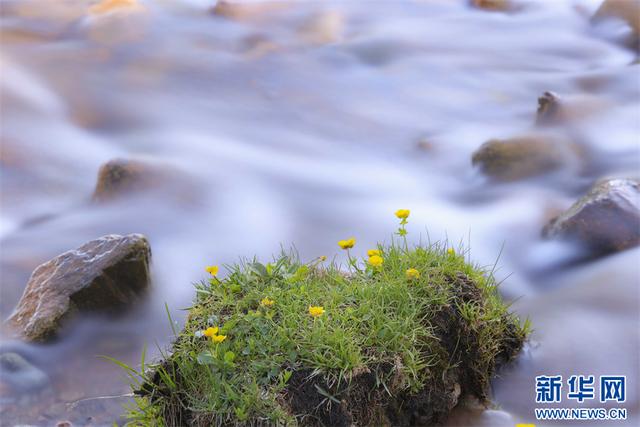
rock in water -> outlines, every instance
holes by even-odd
[[[473,6],[477,8],[486,10],[491,11],[508,11],[514,8],[510,0],[471,0],[470,3]]]
[[[606,102],[594,96],[584,95],[577,95],[560,97],[557,93],[546,91],[542,96],[538,98],[538,106],[536,120],[536,125],[560,125],[587,119],[592,116],[604,111],[609,107]]]
[[[595,184],[588,193],[571,206],[568,210],[550,222],[543,231],[543,235],[547,237],[557,237],[582,242],[595,254],[602,255],[627,249],[640,244],[640,181],[628,179],[609,179]]]
[[[77,249],[66,252],[36,268],[32,274],[22,297],[8,322],[24,339],[32,341],[44,341],[55,336],[66,319],[78,311],[97,312],[115,312],[122,309],[136,300],[146,291],[149,285],[149,264],[151,253],[149,244],[146,238],[138,233],[125,236],[108,235],[89,242]]]
[[[95,201],[103,201],[110,200],[130,192],[150,187],[157,178],[157,173],[144,163],[133,160],[116,159],[108,162],[100,167],[98,174],[98,178],[93,197]]]
[[[46,373],[41,370],[27,361],[24,357],[17,353],[10,352],[0,354],[0,376],[4,382],[8,384],[13,394],[19,393],[30,392],[43,388],[49,385],[49,379]]]
[[[527,178],[558,170],[564,167],[579,164],[579,150],[575,145],[563,139],[542,135],[529,135],[502,140],[493,139],[483,144],[472,156],[472,164],[478,167],[482,173],[497,181],[513,181]]]
[[[640,53],[640,0],[605,0],[596,12],[591,18],[591,22],[597,25],[602,21],[611,20],[618,20],[628,26],[628,33],[619,34],[623,37],[618,37],[618,41],[630,48],[636,51],[636,53]]]
[[[168,164],[159,163],[145,160],[129,159],[113,159],[102,165],[99,170],[95,189],[93,195],[93,201],[99,203],[107,203],[122,200],[128,197],[140,198],[155,193],[154,197],[158,197],[164,200],[171,199],[170,204],[181,205],[199,200],[199,196],[194,193],[197,189],[197,185],[189,179],[188,175]]]
[[[636,38],[640,33],[640,1],[636,0],[605,0],[601,5],[592,18],[593,21],[597,21],[608,17],[621,19],[627,23],[631,28]]]

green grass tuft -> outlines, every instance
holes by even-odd
[[[379,269],[350,257],[348,269],[318,259],[303,264],[294,253],[284,253],[265,265],[255,260],[228,267],[228,275],[222,281],[214,277],[196,285],[197,295],[183,330],[178,334],[170,356],[144,374],[143,385],[136,388],[138,408],[130,413],[132,425],[199,425],[258,424],[315,425],[428,424],[442,420],[463,394],[486,400],[490,380],[498,366],[513,358],[521,348],[529,327],[508,312],[490,272],[465,262],[464,256],[438,244],[407,249],[406,243],[378,247],[384,262]],[[227,336],[218,344],[202,333],[209,327],[219,327],[217,334]],[[308,306],[321,306],[325,311],[320,317],[311,317]],[[420,278],[410,280],[405,273],[410,267],[419,270]],[[275,302],[271,307],[260,305],[265,297]]]

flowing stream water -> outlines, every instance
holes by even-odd
[[[486,266],[497,263],[502,293],[522,317],[530,316],[536,332],[518,360],[493,382],[494,406],[485,411],[471,405],[456,409],[449,422],[452,426],[513,426],[517,422],[534,422],[535,375],[626,374],[628,420],[608,425],[639,425],[639,365],[639,250],[635,249],[583,264],[567,264],[578,248],[541,239],[541,229],[553,215],[567,208],[597,180],[606,176],[639,176],[640,82],[634,53],[620,42],[630,29],[617,20],[595,25],[589,20],[599,3],[595,0],[521,2],[508,13],[479,10],[462,0],[262,2],[213,14],[211,1],[146,1],[113,13],[90,13],[91,0],[9,0],[0,2],[1,72],[0,314],[4,320],[14,308],[34,267],[61,253],[105,234],[144,233],[152,245],[153,292],[145,303],[120,320],[80,317],[59,341],[46,345],[24,344],[2,331],[1,351],[17,351],[48,377],[49,386],[35,390],[11,390],[0,383],[0,424],[52,425],[66,419],[77,425],[109,425],[120,418],[129,391],[124,373],[100,354],[138,365],[144,345],[151,360],[168,347],[173,338],[164,303],[180,327],[195,291],[191,284],[206,277],[204,265],[231,263],[244,256],[264,259],[293,244],[306,261],[321,255],[343,259],[335,242],[354,235],[361,255],[377,241],[388,240],[396,227],[395,209],[410,208],[410,241],[446,239],[469,248],[468,258]],[[546,131],[570,138],[584,150],[579,163],[544,176],[510,183],[489,181],[471,166],[471,154],[487,139],[512,137],[536,131],[537,97],[552,90],[571,102],[563,124]],[[99,166],[112,159],[136,159],[167,173],[164,184],[106,203],[91,202]],[[564,406],[601,406],[589,402]]]

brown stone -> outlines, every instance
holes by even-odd
[[[609,105],[600,98],[588,95],[568,96],[560,97],[557,93],[546,91],[542,96],[538,98],[538,105],[536,121],[536,125],[555,125],[571,123],[586,119],[594,115],[605,111]]]
[[[478,167],[483,174],[498,181],[513,181],[535,176],[554,171],[578,161],[578,149],[567,140],[545,135],[529,135],[502,140],[494,139],[483,144],[472,156],[472,164]]]
[[[634,50],[640,53],[640,0],[605,0],[593,16],[591,22],[595,24],[608,19],[617,19],[629,26],[630,31],[627,37],[619,39],[621,43]]]
[[[513,7],[510,0],[471,0],[470,2],[472,6],[482,9],[492,11],[507,11],[512,9]]]
[[[240,2],[224,0],[219,0],[212,9],[214,15],[219,16],[238,21],[251,21],[260,20],[271,17],[275,13],[283,10],[291,6],[286,2],[277,1],[263,2]]]
[[[152,187],[160,178],[159,172],[143,162],[133,160],[115,159],[104,164],[99,170],[97,182],[93,197],[97,201],[107,201],[131,192],[141,190]]]
[[[67,319],[77,312],[117,312],[130,305],[145,293],[149,285],[149,264],[151,253],[147,239],[138,233],[125,236],[108,235],[89,242],[74,250],[68,251],[37,267],[32,274],[22,297],[8,321],[10,326],[23,338],[30,341],[44,341],[55,336]]]
[[[605,0],[593,16],[593,20],[596,21],[606,18],[617,18],[626,22],[631,28],[636,36],[640,33],[640,0]]]

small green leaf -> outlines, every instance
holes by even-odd
[[[262,264],[258,262],[253,262],[255,263],[250,264],[250,267],[253,272],[257,275],[261,277],[265,277],[265,278],[269,276],[269,274],[266,267]]]
[[[234,412],[238,420],[238,421],[242,422],[247,420],[248,419],[248,415],[246,411],[247,410],[242,407],[236,407],[235,409],[234,407]]]
[[[197,362],[202,365],[209,365],[215,363],[215,359],[213,355],[208,351],[202,351],[197,357]]]
[[[225,362],[230,364],[233,363],[236,357],[235,353],[231,351],[227,351],[224,355],[224,360]]]

